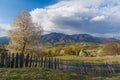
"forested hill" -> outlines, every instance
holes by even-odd
[[[42,35],[42,42],[47,43],[52,43],[50,44],[59,43],[68,43],[75,42],[73,43],[82,42],[89,42],[98,43],[102,43],[104,41],[116,41],[116,39],[108,38],[95,37],[87,34],[80,34],[70,35],[59,33],[49,33],[51,34]],[[8,37],[0,37],[0,44],[4,44],[9,43],[9,41]]]
[[[97,43],[101,43],[105,41],[116,41],[116,39],[111,38],[107,38],[95,37],[88,34],[82,34],[68,35],[60,33],[51,33],[49,34],[43,35],[42,37],[42,41],[52,43],[63,43],[76,42],[74,43],[79,42],[90,42]]]

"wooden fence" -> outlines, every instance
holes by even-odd
[[[73,61],[67,61],[59,59],[58,59],[51,57],[44,57],[32,56],[28,54],[27,55],[21,54],[17,54],[11,53],[13,54],[5,53],[1,53],[0,56],[0,68],[18,68],[31,67],[29,68],[35,67],[39,68],[40,67],[44,68],[48,68],[52,69],[65,71],[68,72],[72,72],[81,74],[92,75],[107,75],[116,73],[120,73],[120,63],[105,63],[89,62]]]

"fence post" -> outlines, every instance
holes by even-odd
[[[46,68],[46,57],[44,57],[44,62],[43,60],[44,64],[44,68]]]
[[[9,54],[7,53],[5,53],[5,67],[8,68],[9,66]]]
[[[54,58],[54,62],[55,70],[57,69],[57,60],[58,59]]]
[[[6,53],[6,62],[5,63],[7,68],[10,67],[10,53]]]
[[[29,61],[30,61],[30,63],[29,67],[32,67],[32,54]]]
[[[1,55],[1,67],[4,67],[4,62],[5,56],[3,52]]]
[[[36,55],[35,60],[35,67],[37,67],[38,63],[37,65],[38,57]]]
[[[11,68],[15,67],[14,66],[14,53],[12,53],[12,57],[11,64]]]
[[[32,61],[32,67],[35,67],[35,56],[34,54]]]
[[[59,71],[59,59],[57,59],[57,68]]]
[[[45,57],[45,68],[49,67],[47,65],[47,57]]]
[[[66,71],[68,71],[68,61],[65,61],[66,63],[65,62],[66,66]]]
[[[18,68],[19,60],[19,54],[17,52],[16,56],[15,67],[16,68]]]
[[[21,69],[24,65],[24,54],[22,52],[20,55],[20,67]]]
[[[43,57],[40,58],[41,67],[43,67]]]
[[[51,65],[50,63],[51,69],[54,69],[54,60],[52,56],[51,58]]]
[[[63,70],[63,61],[64,60],[60,59],[59,64],[59,69],[62,70]]]
[[[8,67],[12,67],[9,65],[11,65],[10,61],[11,59],[10,55],[11,56],[10,54],[12,53],[9,53],[8,60],[9,62],[7,63],[9,63]]]
[[[29,58],[29,54],[26,55],[25,63],[25,67],[28,67]]]
[[[50,60],[50,56],[48,59],[48,68],[50,68],[51,61]]]
[[[40,67],[40,57],[38,55],[38,62],[37,60],[38,66],[36,67]]]

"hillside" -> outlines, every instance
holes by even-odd
[[[6,37],[0,37],[0,44],[8,44],[9,42],[9,41],[8,37],[4,36]]]
[[[44,42],[48,42],[52,44],[55,43],[65,43],[76,42],[74,43],[81,42],[87,42],[98,43],[102,43],[104,41],[116,41],[116,39],[108,38],[95,37],[88,34],[82,34],[68,35],[60,33],[50,33],[52,34],[47,34],[42,36],[42,41]]]

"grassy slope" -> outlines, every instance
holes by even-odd
[[[76,74],[70,73],[66,73],[64,72],[51,70],[47,69],[43,69],[39,68],[40,69],[36,68],[37,69],[33,68],[29,68],[17,69],[7,69],[3,68],[5,69],[0,69],[0,80],[118,80],[120,79],[120,75],[116,75],[107,77],[96,77],[84,76]]]
[[[73,60],[86,61],[91,62],[91,61],[104,62],[120,62],[120,56],[108,57],[86,57],[72,56],[56,56],[56,58],[58,58],[66,60]]]

